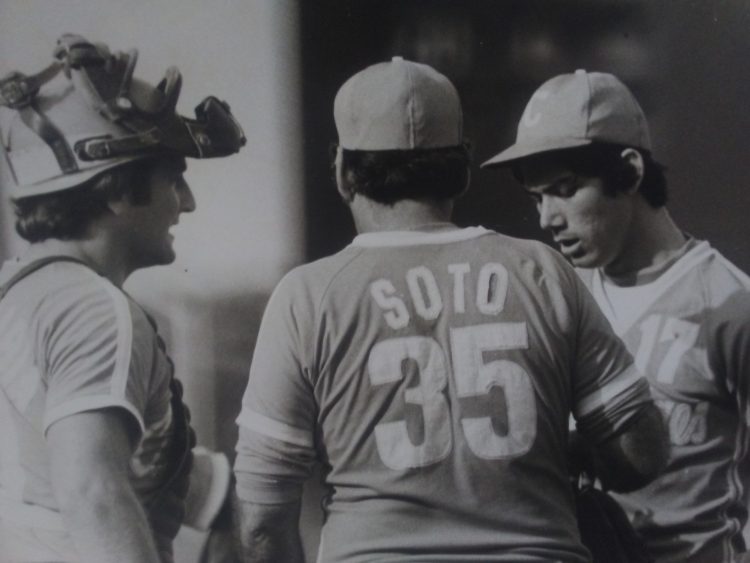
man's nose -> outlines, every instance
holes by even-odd
[[[179,189],[180,199],[180,212],[193,212],[196,208],[196,202],[194,196],[190,187],[188,183],[182,178],[182,183],[180,191]]]
[[[547,230],[555,230],[560,228],[564,222],[562,214],[558,203],[553,197],[543,196],[539,203],[537,205],[539,216],[539,223],[541,228]]]

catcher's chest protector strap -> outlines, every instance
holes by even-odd
[[[51,263],[56,262],[75,262],[90,268],[85,262],[73,257],[59,255],[61,256],[51,256],[39,259],[26,265],[7,281],[4,285],[0,287],[0,300],[2,300],[10,289],[17,283],[34,272]]]

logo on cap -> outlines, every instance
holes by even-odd
[[[513,145],[482,164],[482,167],[501,166],[538,153],[584,146],[594,143],[612,143],[650,151],[651,147],[648,126],[642,109],[629,89],[615,75],[579,70],[574,73],[559,75],[547,81],[533,94],[526,107],[518,126],[516,141]]]

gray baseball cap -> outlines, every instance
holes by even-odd
[[[394,57],[391,61],[372,65],[352,76],[340,88],[334,101],[334,117],[341,147],[345,149],[375,151],[443,148],[461,145],[463,141],[463,121],[460,99],[454,86],[446,77],[427,65],[405,60],[400,57]]]
[[[611,74],[578,70],[573,73],[559,75],[547,81],[532,95],[519,122],[515,144],[483,163],[481,167],[493,167],[506,166],[514,161],[543,152],[585,146],[594,143],[612,143],[650,151],[651,147],[648,125],[642,109],[629,89],[617,78]]]

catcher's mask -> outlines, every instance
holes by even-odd
[[[133,76],[138,51],[112,54],[105,45],[91,43],[77,35],[63,35],[58,41],[54,62],[36,75],[27,76],[15,71],[0,80],[0,144],[10,171],[11,195],[17,199],[72,188],[107,169],[133,160],[160,154],[170,154],[196,158],[209,158],[225,156],[238,152],[246,141],[241,127],[232,115],[227,104],[213,96],[207,97],[195,109],[195,120],[176,114],[176,105],[181,86],[181,75],[175,67],[170,67],[156,88]]]

